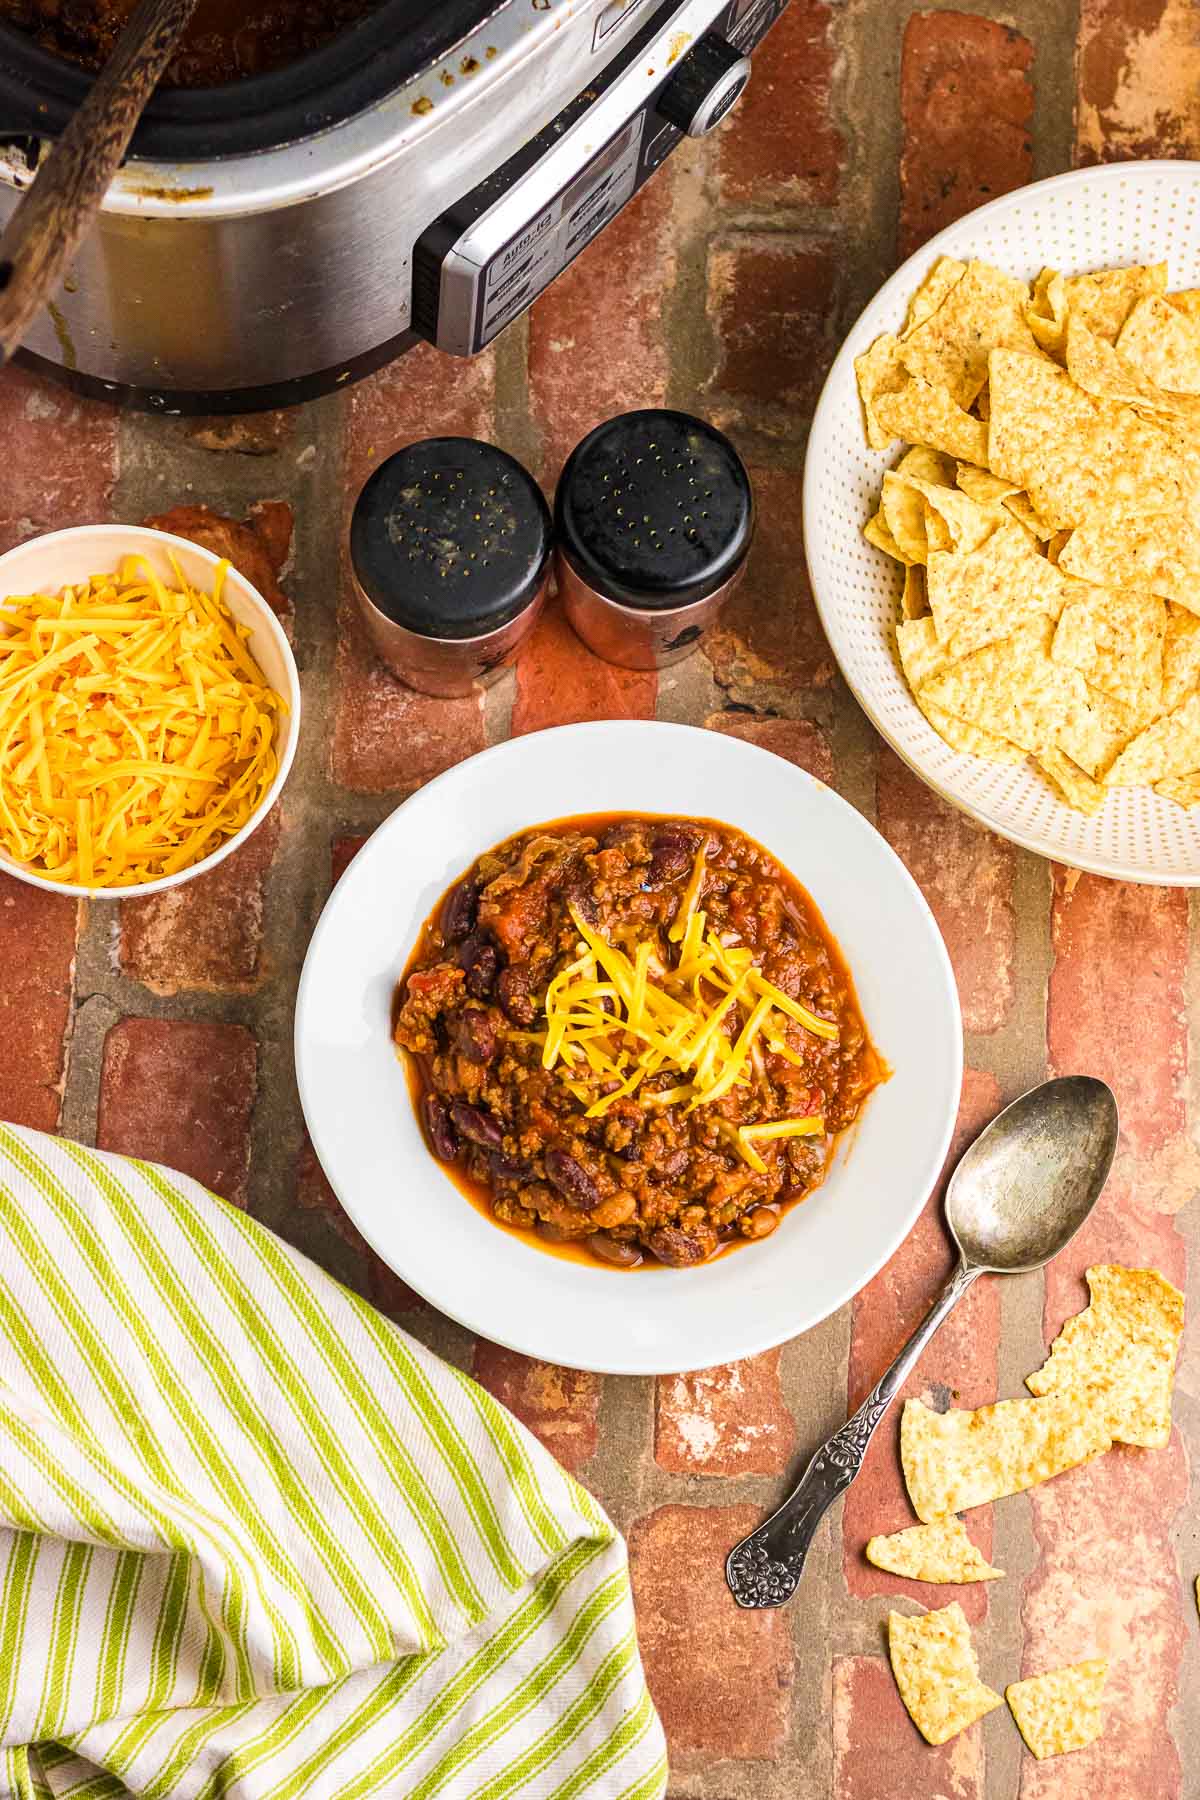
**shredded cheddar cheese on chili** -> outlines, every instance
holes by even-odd
[[[793,1020],[826,1040],[837,1041],[837,1027],[779,990],[761,974],[748,947],[723,943],[687,896],[700,892],[701,876],[694,874],[679,911],[688,915],[675,940],[681,944],[678,965],[668,971],[651,939],[642,939],[630,955],[590,927],[573,907],[570,915],[581,939],[575,958],[552,979],[546,992],[544,1032],[512,1032],[512,1038],[541,1046],[543,1068],[558,1071],[590,1118],[604,1116],[619,1099],[634,1094],[650,1076],[678,1077],[668,1088],[648,1089],[640,1098],[654,1106],[686,1104],[688,1112],[719,1100],[738,1086],[748,1084],[760,1039],[798,1066],[804,1060],[783,1041],[784,1020]],[[740,1156],[759,1173],[767,1171],[755,1142],[823,1133],[824,1119],[814,1115],[727,1129]]]
[[[188,584],[175,568],[177,586],[167,586],[143,558],[130,555],[114,573],[96,575],[57,594],[10,597],[0,605],[0,844],[13,860],[52,880],[98,888],[132,886],[182,871],[238,832],[257,809],[276,775],[276,720],[287,704],[267,684],[221,594],[228,563],[219,565],[211,595]]]

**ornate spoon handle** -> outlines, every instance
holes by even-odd
[[[817,1526],[832,1503],[858,1474],[874,1431],[931,1337],[982,1270],[962,1260],[921,1325],[854,1414],[816,1452],[796,1488],[779,1509],[728,1554],[726,1579],[737,1603],[744,1608],[776,1607],[788,1601],[798,1584]]]

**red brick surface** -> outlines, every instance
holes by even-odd
[[[952,959],[967,1032],[995,1032],[1005,1022],[1013,997],[1015,938],[1013,887],[1015,853],[1010,845],[942,801],[885,747],[879,750],[877,789],[879,827],[919,884],[941,930]]]
[[[1031,42],[1011,27],[967,12],[915,12],[905,29],[901,65],[902,127],[900,247],[903,256],[977,205],[1030,181],[1033,172],[1030,127],[1033,99]]]
[[[189,539],[217,556],[228,559],[281,617],[290,614],[292,604],[278,582],[289,558],[294,524],[291,506],[281,501],[259,501],[249,511],[244,520],[237,520],[205,505],[183,504],[144,519],[147,526]]]
[[[1185,1125],[1187,1037],[1183,990],[1188,950],[1188,902],[1184,890],[1120,884],[1056,869],[1052,925],[1055,962],[1049,988],[1048,1037],[1050,1060],[1055,1073],[1087,1072],[1107,1079],[1118,1098],[1124,1144],[1140,1156],[1162,1149]]]
[[[510,1409],[562,1464],[572,1472],[580,1470],[594,1454],[597,1441],[597,1424],[603,1379],[597,1375],[535,1360],[486,1340],[476,1342],[473,1370],[476,1379],[497,1399]]]
[[[103,1149],[172,1165],[236,1205],[245,1205],[250,1156],[250,1123],[256,1095],[257,1051],[253,1036],[240,1026],[175,1019],[126,1018],[109,1031],[105,1045],[96,1143]]]
[[[718,352],[711,386],[715,395],[731,404],[734,419],[748,411],[771,428],[772,417],[782,409],[803,414],[812,407],[839,341],[836,324],[837,256],[832,244],[795,241],[775,234],[741,233],[713,241],[708,256],[708,311]]]
[[[752,78],[745,95],[721,129],[718,165],[722,198],[740,207],[771,208],[781,204],[830,204],[836,199],[845,156],[845,142],[833,118],[832,92],[835,58],[832,30],[834,11],[824,0],[792,0],[755,55]]]
[[[1200,157],[1200,36],[1197,32],[1194,0],[1081,0],[1076,71],[1079,93],[1076,117],[1078,159],[1083,162],[1162,156],[1186,158]]]
[[[657,173],[626,209],[535,304],[529,315],[529,385],[531,405],[542,448],[540,473],[549,493],[569,452],[592,427],[618,412],[664,404],[670,355],[663,320],[663,302],[674,284],[675,256],[672,232],[674,168],[670,163]]]
[[[743,713],[732,712],[713,715],[704,721],[708,728],[756,745],[793,763],[827,784],[832,783],[834,777],[832,753],[826,737],[812,721],[754,717]]]
[[[8,876],[0,875],[0,1045],[0,1119],[44,1130],[54,1130],[59,1120],[80,906],[76,900],[35,889]]]
[[[668,1737],[673,1767],[678,1773],[708,1760],[771,1761],[786,1740],[794,1663],[786,1613],[774,1608],[758,1612],[739,1610],[725,1586],[722,1566],[728,1550],[760,1520],[753,1506],[665,1506],[634,1524],[628,1537],[640,1642],[650,1686]]]
[[[264,886],[279,839],[282,810],[277,806],[246,843],[209,874],[159,894],[121,903],[120,957],[124,970],[156,994],[171,995],[183,990],[218,992],[251,992],[261,980]]]
[[[0,443],[3,447],[3,478],[0,482],[0,551],[46,531],[108,519],[118,467],[118,415],[109,407],[77,397],[37,375],[10,366],[0,378]]]
[[[950,1590],[890,1575],[867,1564],[863,1552],[868,1537],[901,1529],[915,1522],[898,1458],[899,1405],[912,1394],[939,1410],[985,1404],[997,1397],[996,1374],[1000,1324],[999,1282],[985,1278],[979,1281],[939,1330],[874,1439],[861,1475],[847,1493],[842,1519],[845,1575],[850,1592],[857,1595],[906,1595],[931,1608],[958,1599],[972,1623],[984,1617],[988,1606],[988,1584],[976,1584]],[[943,1183],[925,1208],[912,1234],[853,1303],[848,1405],[856,1408],[913,1332],[953,1268],[955,1254],[940,1211]],[[995,1078],[969,1068],[965,1074],[957,1128],[947,1170],[999,1108],[1000,1097]],[[987,1556],[991,1553],[992,1509],[982,1509],[967,1519],[972,1536]]]
[[[785,1401],[779,1374],[780,1351],[772,1350],[750,1359],[689,1374],[660,1377],[657,1390],[654,1454],[659,1466],[673,1473],[718,1476],[742,1474],[781,1474],[788,1468],[795,1444],[795,1423]]]
[[[653,717],[657,685],[655,673],[626,670],[606,663],[586,649],[575,635],[557,605],[550,606],[519,653],[516,666],[516,687],[511,726],[514,736],[560,724],[602,719]]]
[[[923,1742],[904,1710],[887,1662],[880,1656],[836,1656],[832,1665],[832,1720],[834,1755],[833,1800],[884,1800],[884,1795],[906,1800],[937,1796],[937,1800],[985,1800],[983,1725],[978,1723],[936,1750]]]
[[[721,687],[735,689],[757,681],[782,681],[799,688],[826,688],[833,682],[835,665],[811,596],[804,565],[799,476],[791,471],[751,466],[757,509],[756,533],[743,579],[719,616],[718,625],[705,637],[703,647]]]
[[[296,1166],[295,1197],[299,1212],[318,1215],[347,1244],[360,1253],[363,1263],[363,1287],[373,1303],[390,1316],[424,1310],[426,1303],[385,1264],[363,1238],[338,1200],[306,1135]]]

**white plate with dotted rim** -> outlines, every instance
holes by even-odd
[[[828,376],[813,422],[806,458],[803,505],[806,554],[814,596],[831,647],[853,693],[883,737],[913,770],[947,801],[1020,846],[1077,869],[1131,881],[1177,886],[1200,885],[1200,809],[1186,810],[1143,789],[1118,789],[1097,816],[1088,818],[1063,804],[1031,765],[999,766],[956,752],[946,745],[922,716],[900,672],[893,635],[901,584],[898,565],[863,539],[861,529],[876,508],[883,473],[902,452],[872,452],[863,433],[853,361],[884,330],[900,330],[912,293],[937,257],[980,258],[1029,280],[1048,264],[1068,275],[1106,266],[1167,261],[1170,288],[1200,286],[1200,162],[1154,162],[1093,167],[1043,181],[989,203],[934,237],[889,279],[852,328]]]
[[[565,727],[518,738],[476,755],[417,791],[371,837],[334,888],[309,947],[298,994],[294,1046],[301,1103],[316,1153],[342,1205],[377,1253],[412,1289],[474,1332],[546,1362],[617,1374],[673,1373],[737,1360],[779,1344],[820,1322],[860,1290],[908,1234],[941,1169],[955,1121],[962,1070],[961,1022],[954,980],[939,931],[919,890],[886,842],[850,804],[792,763],[730,736],[667,723],[615,721]],[[784,1217],[773,1237],[696,1268],[623,1271],[556,1258],[520,1234],[500,1230],[460,1193],[426,1147],[390,1036],[394,992],[423,922],[443,894],[485,849],[543,821],[610,812],[705,816],[726,821],[764,844],[808,890],[847,959],[871,1038],[893,1070],[841,1141],[824,1185]]]

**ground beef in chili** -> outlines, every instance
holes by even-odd
[[[579,1244],[606,1263],[629,1268],[650,1257],[676,1268],[701,1263],[726,1244],[769,1236],[784,1209],[822,1181],[833,1139],[852,1123],[883,1071],[867,1037],[848,974],[808,894],[758,844],[726,826],[707,821],[608,816],[567,821],[531,830],[480,857],[428,922],[399,988],[394,1040],[415,1062],[424,1130],[434,1153],[485,1194],[496,1219],[555,1244]],[[772,1032],[789,1056],[759,1040],[742,1083],[708,1104],[655,1104],[653,1096],[680,1079],[660,1071],[595,1119],[566,1083],[567,1074],[605,1094],[598,1076],[542,1066],[547,985],[580,953],[579,920],[613,945],[652,941],[654,963],[668,971],[680,953],[668,933],[697,873],[702,849],[700,900],[708,926],[725,944],[747,948],[766,981],[838,1028],[835,1043],[776,1013]],[[766,1173],[751,1168],[735,1148],[736,1127],[820,1114],[824,1134],[756,1142]],[[721,1027],[735,1041],[745,1017],[737,1006]]]

